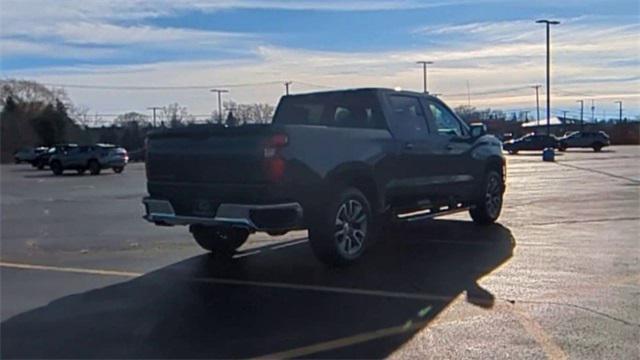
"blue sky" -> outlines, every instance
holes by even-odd
[[[377,86],[421,89],[421,72],[415,61],[423,59],[435,61],[430,72],[430,89],[454,105],[467,103],[467,89],[472,95],[472,105],[519,110],[532,110],[530,85],[544,82],[544,28],[533,21],[539,18],[559,19],[563,24],[553,28],[554,49],[554,110],[576,111],[576,99],[595,99],[599,111],[615,111],[613,101],[622,99],[630,114],[640,114],[640,10],[638,1],[511,1],[485,0],[385,1],[188,0],[72,1],[0,0],[1,69],[3,78],[16,77],[63,85],[138,86],[198,86],[258,83],[263,85],[233,87],[229,97],[240,102],[264,101],[274,103],[282,92],[280,81],[292,80],[294,92],[337,87]],[[215,104],[210,95],[202,89],[162,90],[93,89],[66,87],[73,101],[97,112],[108,113],[144,109],[148,106],[178,101],[195,113],[209,113]]]

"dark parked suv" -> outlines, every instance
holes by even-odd
[[[520,138],[516,139],[509,140],[504,142],[503,146],[504,150],[506,150],[511,154],[516,154],[520,151],[526,150],[539,151],[543,150],[547,148],[558,148],[558,139],[551,135],[537,134],[532,133],[524,136]]]
[[[278,106],[272,123],[227,127],[219,125],[198,125],[152,132],[148,135],[146,164],[148,197],[144,199],[147,220],[158,225],[188,225],[196,241],[205,249],[224,255],[232,254],[255,231],[264,231],[274,235],[295,229],[308,229],[311,247],[319,259],[326,263],[343,264],[356,260],[376,236],[383,222],[409,222],[468,209],[476,224],[491,224],[499,217],[505,185],[505,162],[500,141],[486,133],[483,125],[467,126],[439,99],[421,93],[383,89],[359,89],[284,96]]]

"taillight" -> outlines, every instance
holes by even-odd
[[[278,149],[282,148],[288,144],[288,136],[285,134],[275,134],[266,140],[264,150],[264,158],[271,158],[276,156]]]
[[[279,133],[281,134],[275,134],[266,140],[264,148],[264,156],[265,160],[264,165],[264,169],[269,180],[275,182],[279,181],[283,178],[285,170],[285,160],[278,156],[278,150],[288,145],[288,135]]]

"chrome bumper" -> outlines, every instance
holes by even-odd
[[[146,210],[145,219],[158,225],[197,225],[220,226],[231,226],[242,227],[257,231],[282,230],[287,230],[299,228],[302,223],[303,213],[302,206],[297,202],[278,204],[259,205],[255,204],[220,204],[214,216],[210,217],[202,216],[187,216],[177,215],[173,207],[169,201],[149,198],[144,198],[143,201]],[[286,222],[285,224],[271,225],[260,224],[252,219],[252,212],[269,211],[271,210],[276,211],[280,210],[285,211],[291,211],[294,216],[291,221]]]

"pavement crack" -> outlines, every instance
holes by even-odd
[[[625,180],[631,182],[635,184],[640,184],[640,180],[637,180],[632,178],[619,175],[604,171],[591,168],[588,168],[569,164],[565,163],[567,162],[559,161],[561,162],[556,162],[557,165],[563,166],[575,169],[596,173],[610,177]]]
[[[570,303],[562,302],[546,301],[526,300],[500,299],[514,305],[517,303],[534,304],[553,305],[558,306],[569,307],[592,313],[597,315],[629,326],[640,327],[640,324],[636,323],[620,318],[616,317],[600,311],[584,306]]]

